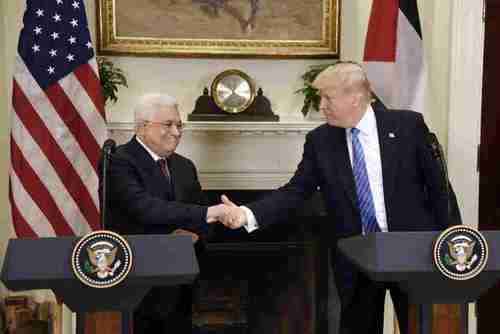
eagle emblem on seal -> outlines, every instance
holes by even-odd
[[[488,256],[488,245],[483,235],[477,229],[462,225],[449,227],[439,235],[434,245],[434,263],[438,270],[445,276],[454,280],[468,280],[478,275],[484,268],[487,262]]]
[[[113,276],[116,270],[121,264],[121,260],[116,260],[116,256],[118,248],[110,243],[105,241],[100,241],[93,244],[86,248],[91,266],[90,271],[91,273],[95,273],[99,278],[104,279],[109,276]]]
[[[96,288],[106,288],[111,287],[119,283],[125,279],[130,271],[132,266],[133,255],[130,247],[126,239],[113,231],[100,230],[88,234],[82,237],[77,243],[73,250],[71,262],[74,274],[83,284]]]
[[[472,240],[468,237],[464,235],[460,235],[456,237],[447,242],[450,256],[446,257],[446,261],[447,261],[449,265],[453,265],[457,271],[462,272],[466,270],[471,268],[473,264],[477,261],[478,255],[473,253],[476,242]]]

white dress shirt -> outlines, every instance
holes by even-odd
[[[358,137],[364,152],[366,167],[374,204],[376,219],[379,227],[382,232],[388,232],[383,186],[383,180],[381,160],[379,140],[375,114],[371,106],[369,105],[364,115],[356,127],[360,132]],[[249,233],[259,228],[259,226],[254,214],[248,207],[241,206],[246,215],[247,223],[244,227]],[[346,128],[346,137],[350,161],[352,167],[352,141],[351,128]]]
[[[375,114],[371,106],[369,105],[364,115],[356,127],[360,131],[358,137],[363,149],[369,182],[375,209],[376,219],[379,227],[382,232],[388,232],[384,197],[382,168],[378,133]],[[351,128],[347,128],[346,133],[347,143],[351,165],[352,167],[352,139]]]

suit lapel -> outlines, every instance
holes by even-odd
[[[154,160],[151,156],[137,141],[135,138],[130,141],[130,151],[136,162],[144,173],[148,175],[151,187],[154,187],[156,193],[161,194],[166,198],[170,198],[171,189],[169,189],[169,185],[162,173],[160,169]]]
[[[132,157],[134,157],[136,162],[142,170],[151,175],[153,175],[155,171],[156,165],[153,158],[151,156],[139,143],[134,137],[129,143],[130,153]]]
[[[388,202],[392,193],[394,186],[397,166],[399,159],[398,149],[402,134],[399,132],[399,124],[394,117],[391,117],[391,111],[387,111],[383,106],[374,106],[375,115],[376,117],[379,141],[382,170],[384,193],[385,202]]]
[[[179,168],[176,157],[174,152],[170,158],[169,161],[169,167],[171,178],[173,195],[173,199],[177,200],[181,200],[183,197],[183,195],[181,183],[182,178],[180,174],[181,172],[182,174],[182,168]]]
[[[347,196],[351,202],[355,209],[358,207],[356,202],[357,198],[354,179],[351,165],[347,146],[345,129],[334,127],[328,127],[328,142],[333,144],[327,146],[332,148],[332,158],[331,163],[334,165]]]

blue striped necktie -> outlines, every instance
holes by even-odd
[[[356,128],[351,128],[352,146],[353,171],[357,194],[357,201],[360,212],[363,229],[364,233],[376,232],[380,231],[376,218],[372,193],[370,187],[363,149],[358,137],[360,130]]]

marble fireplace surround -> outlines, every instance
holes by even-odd
[[[295,122],[291,123],[279,122],[187,122],[182,139],[177,152],[193,160],[197,167],[201,184],[204,190],[257,190],[274,189],[286,183],[293,174],[302,155],[305,136],[308,132],[322,123],[316,122]],[[108,123],[109,136],[119,144],[126,142],[133,134],[133,123]]]

